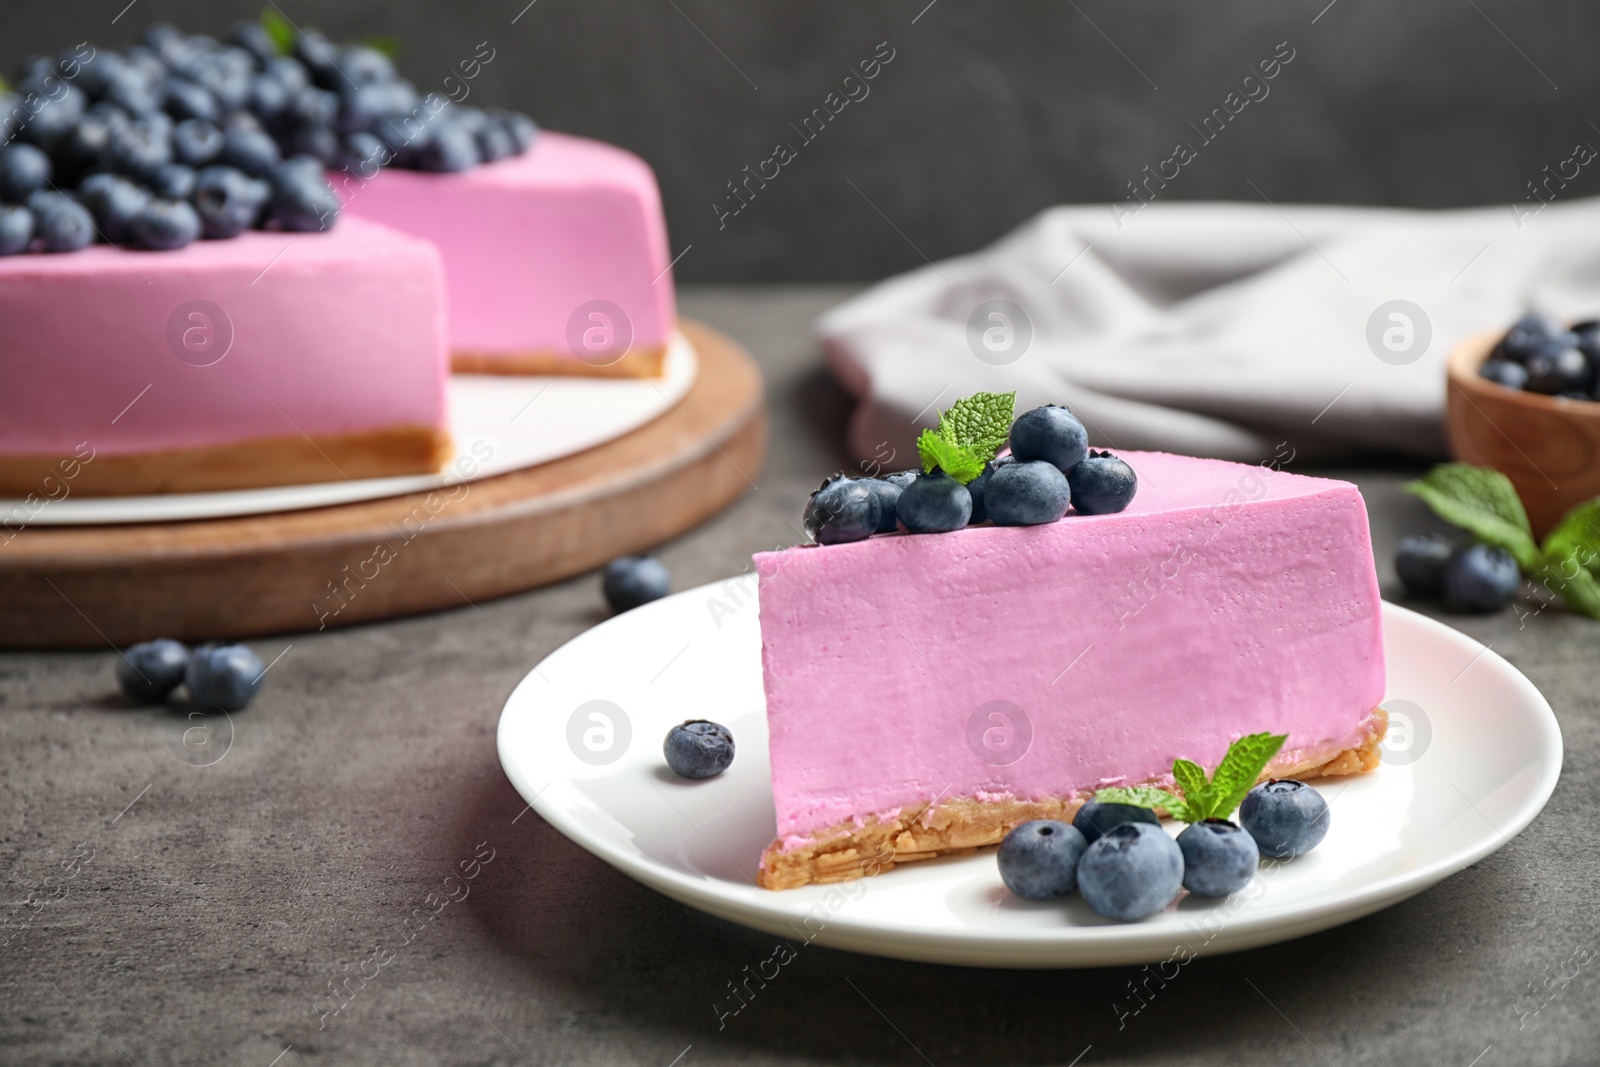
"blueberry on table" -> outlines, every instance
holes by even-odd
[[[1065,473],[1080,462],[1087,454],[1087,433],[1083,425],[1065,406],[1048,405],[1025,412],[1014,421],[1010,433],[1011,454],[1020,462],[1040,461],[1049,462]]]
[[[727,769],[735,756],[735,744],[730,731],[723,725],[704,720],[691,720],[672,728],[664,740],[663,751],[670,770],[682,777],[692,779],[702,779],[712,777]]]
[[[1454,549],[1450,542],[1435,534],[1419,534],[1405,537],[1400,544],[1395,557],[1396,572],[1409,593],[1419,597],[1434,598],[1442,593],[1446,566]]]
[[[903,488],[883,479],[869,478],[860,480],[877,498],[879,507],[879,517],[875,532],[880,533],[893,532],[897,527],[897,504]]]
[[[27,206],[34,218],[35,234],[44,252],[59,253],[77,251],[92,243],[96,235],[93,218],[87,209],[77,201],[61,193],[48,190],[40,190],[29,196]]]
[[[1442,585],[1444,602],[1449,608],[1470,613],[1489,613],[1499,610],[1512,600],[1521,582],[1520,568],[1510,553],[1498,547],[1481,543],[1471,543],[1454,550],[1446,565]]]
[[[623,556],[609,562],[602,572],[602,590],[608,603],[615,612],[624,612],[668,595],[672,586],[669,571],[657,558],[645,556]]]
[[[1088,844],[1081,832],[1067,824],[1052,820],[1035,820],[1019,825],[1006,835],[998,851],[998,867],[1002,880],[1013,893],[1026,899],[1045,900],[1071,895],[1077,888],[1077,867]]]
[[[1257,870],[1259,862],[1259,847],[1253,837],[1239,826],[1224,819],[1208,819],[1191,825],[1178,835],[1177,843],[1184,859],[1183,885],[1193,894],[1204,897],[1225,897],[1247,886]]]
[[[184,680],[190,657],[189,649],[181,643],[170,639],[157,639],[152,641],[135,644],[123,652],[115,664],[115,675],[119,688],[132,700],[143,703],[151,703],[161,701]]]
[[[217,645],[207,644],[195,649],[191,654],[185,676],[185,683],[191,700],[202,708],[232,712],[245,708],[260,690],[264,668],[260,659],[248,648],[242,645]]]
[[[1091,450],[1084,460],[1067,473],[1074,510],[1081,515],[1108,514],[1122,512],[1131,501],[1137,492],[1137,476],[1129,464],[1109,452]]]
[[[1526,388],[1529,378],[1528,368],[1521,363],[1502,358],[1490,358],[1479,369],[1479,376],[1500,385],[1513,389],[1521,390]]]
[[[1273,779],[1254,788],[1247,794],[1239,809],[1239,820],[1264,855],[1282,859],[1299,856],[1316,847],[1326,835],[1329,823],[1329,806],[1319,793],[1301,781],[1289,779]]]
[[[1527,380],[1526,391],[1552,395],[1572,390],[1586,390],[1591,379],[1591,369],[1588,359],[1575,345],[1562,342],[1551,342],[1531,355],[1526,362]]]
[[[31,244],[35,228],[33,215],[27,207],[19,205],[0,204],[0,256],[12,255],[26,252]]]
[[[200,217],[192,205],[182,200],[152,199],[132,222],[131,236],[135,245],[142,249],[166,251],[182,248],[200,237],[202,226]]]
[[[0,202],[24,203],[30,194],[46,186],[51,177],[52,169],[50,158],[45,152],[31,144],[13,143],[0,149]]]
[[[937,467],[933,471],[920,476],[902,491],[896,505],[898,525],[907,532],[915,534],[944,533],[960,529],[967,525],[972,511],[972,498],[964,485]]]
[[[879,493],[861,481],[840,474],[825,480],[809,500],[803,518],[804,527],[808,535],[819,544],[828,545],[862,540],[877,532],[882,517]]]
[[[1139,921],[1160,912],[1174,899],[1182,885],[1184,866],[1183,854],[1176,842],[1158,825],[1127,823],[1111,829],[1087,847],[1078,867],[1079,891],[1096,914],[1124,921]]]
[[[983,489],[985,511],[988,519],[998,526],[1026,526],[1047,524],[1059,520],[1065,513],[1073,498],[1068,476],[1052,463],[1042,460],[1013,462],[998,466],[989,477]]]
[[[1135,805],[1103,802],[1091,799],[1079,808],[1073,819],[1073,826],[1080,831],[1088,842],[1093,842],[1115,827],[1129,823],[1140,823],[1159,826],[1160,821],[1153,810]]]

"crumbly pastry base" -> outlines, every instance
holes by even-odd
[[[665,344],[652,347],[632,348],[615,362],[603,365],[590,364],[569,354],[552,351],[531,351],[516,353],[492,353],[457,350],[452,353],[452,372],[459,374],[480,374],[526,376],[568,376],[622,378],[647,378],[663,376],[667,349]]]
[[[814,832],[806,843],[786,850],[776,840],[764,853],[757,883],[767,889],[788,889],[810,884],[834,883],[880,874],[902,864],[941,856],[967,854],[983,846],[998,844],[1012,828],[1031,820],[1050,819],[1068,822],[1090,796],[1086,793],[1027,801],[1010,798],[985,800],[969,797],[948,798],[930,806],[906,809],[888,822],[869,815],[860,825],[852,820]],[[1311,779],[1363,773],[1378,767],[1379,747],[1387,728],[1387,715],[1377,708],[1367,722],[1372,732],[1359,747],[1309,755],[1294,761],[1274,761],[1261,777]]]
[[[250,440],[210,447],[130,454],[89,453],[72,456],[0,456],[0,494],[18,497],[60,498],[63,485],[71,495],[114,496],[220,491],[437,472],[447,463],[453,451],[448,433],[432,426],[400,426],[356,433],[300,435]]]

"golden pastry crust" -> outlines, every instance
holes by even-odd
[[[569,354],[552,351],[530,351],[518,353],[491,353],[457,350],[452,353],[452,373],[527,376],[573,376],[619,378],[646,378],[663,376],[667,349],[665,345],[630,349],[615,362],[602,365],[591,364]]]
[[[979,847],[998,844],[1010,830],[1027,821],[1046,818],[1069,823],[1079,807],[1091,797],[1086,793],[1027,801],[1010,798],[986,800],[969,797],[946,798],[925,807],[903,809],[894,819],[883,822],[870,815],[860,827],[852,820],[814,832],[806,843],[786,850],[775,840],[764,853],[757,883],[767,889],[790,889],[805,885],[839,882],[883,873],[896,865],[941,856],[969,853]],[[1387,727],[1387,714],[1380,708],[1366,721],[1370,736],[1358,747],[1327,752],[1299,754],[1299,758],[1275,760],[1260,778],[1314,779],[1368,772],[1380,764],[1379,747]]]

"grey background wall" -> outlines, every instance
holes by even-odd
[[[660,175],[675,253],[693,245],[676,269],[680,281],[868,279],[982,246],[1047,204],[1122,201],[1129,181],[1169,156],[1180,139],[1201,151],[1159,195],[1171,199],[1260,199],[1438,207],[1526,201],[1529,186],[1586,140],[1600,147],[1599,6],[1588,0],[1524,3],[1507,0],[1286,0],[975,2],[964,0],[790,0],[453,0],[277,0],[287,17],[344,39],[391,33],[402,40],[401,70],[424,88],[434,88],[484,40],[497,52],[473,87],[472,103],[520,106],[548,127],[600,137],[641,153]],[[84,40],[118,47],[158,18],[214,34],[261,9],[257,0],[91,0],[7,0],[0,8],[0,69],[13,73],[26,54]],[[1284,41],[1294,60],[1207,145],[1192,130]],[[886,40],[895,58],[812,141],[802,141],[795,127]],[[769,158],[780,141],[796,155],[736,216],[726,183]],[[1559,196],[1600,192],[1600,165],[1590,165]]]

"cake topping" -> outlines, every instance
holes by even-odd
[[[878,530],[881,514],[880,495],[867,487],[864,480],[852,479],[840,474],[826,479],[810,499],[803,518],[807,534],[820,544],[833,544],[864,540]]]
[[[1133,498],[1137,487],[1137,475],[1126,462],[1105,451],[1090,450],[1085,457],[1068,472],[1073,506],[1079,514],[1108,514],[1122,511]]]
[[[1251,790],[1240,809],[1240,821],[1263,853],[1276,858],[1293,858],[1313,849],[1325,837],[1329,824],[1329,809],[1326,801],[1317,791],[1300,781],[1275,779]]]
[[[967,525],[972,511],[972,499],[965,485],[936,466],[930,471],[917,477],[901,494],[897,502],[897,517],[900,528],[912,533],[942,533],[957,530]]]
[[[1153,786],[1117,787],[1098,790],[1095,800],[1163,810],[1170,816],[1184,822],[1198,823],[1211,818],[1225,818],[1235,810],[1287,739],[1287,735],[1275,735],[1263,732],[1244,736],[1232,743],[1213,774],[1209,778],[1198,764],[1182,758],[1174,760],[1172,772],[1182,796]]]
[[[1072,498],[1068,477],[1056,466],[1045,460],[1012,462],[997,469],[990,477],[984,491],[987,516],[995,525],[1006,526],[1040,525],[1055,522],[1065,514]]]
[[[1087,432],[1083,425],[1065,406],[1047,405],[1024,413],[1017,418],[1010,431],[1011,452],[1020,461],[1045,461],[1066,473],[1084,459],[1087,451]]]

